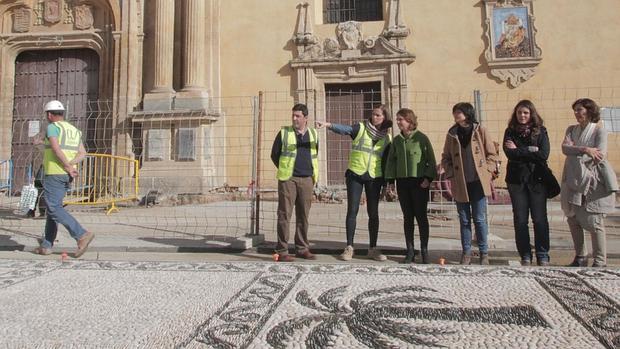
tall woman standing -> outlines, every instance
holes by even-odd
[[[530,212],[532,218],[534,233],[536,259],[539,266],[545,266],[549,264],[549,225],[547,217],[547,194],[543,183],[537,180],[536,171],[537,167],[545,166],[550,152],[549,138],[546,129],[543,125],[543,121],[532,102],[528,100],[521,100],[515,106],[503,139],[503,149],[508,159],[505,182],[506,181],[512,204],[516,246],[520,256],[522,265],[529,266],[532,262],[532,255],[528,223]]]
[[[487,196],[491,196],[491,186],[492,174],[496,169],[496,163],[498,156],[496,149],[486,129],[477,122],[474,108],[470,103],[462,102],[453,106],[452,113],[455,123],[448,131],[445,142],[441,162],[446,178],[451,181],[452,192],[458,211],[462,249],[461,265],[471,265],[472,247],[472,219],[475,227],[480,255],[480,265],[489,265],[487,237],[488,233],[487,212]]]
[[[340,257],[344,262],[352,259],[354,255],[354,239],[356,227],[356,219],[359,209],[362,193],[365,189],[367,204],[369,239],[370,247],[368,251],[368,257],[378,261],[384,261],[388,259],[377,247],[379,222],[378,207],[381,190],[384,184],[383,172],[384,164],[383,159],[391,142],[391,135],[388,131],[392,126],[387,107],[382,105],[374,108],[370,117],[366,120],[350,126],[318,121],[316,123],[318,129],[325,127],[338,134],[351,136],[352,140],[352,148],[349,158],[348,168],[345,173],[347,193],[346,233],[347,245]]]
[[[587,266],[587,252],[584,239],[584,230],[590,232],[592,241],[592,254],[594,259],[592,267],[606,267],[606,235],[604,223],[605,215],[614,211],[615,205],[615,192],[619,190],[615,172],[607,160],[607,131],[597,122],[601,119],[599,106],[592,100],[585,97],[574,102],[572,106],[577,123],[567,128],[562,146],[562,151],[566,157],[562,176],[561,191],[561,199],[562,209],[565,213],[574,243],[575,253],[574,261],[568,266],[580,267]]]
[[[428,253],[429,225],[427,211],[430,183],[437,177],[435,157],[431,143],[427,136],[418,130],[418,118],[411,109],[403,108],[396,115],[396,122],[401,132],[395,137],[388,153],[385,178],[389,181],[395,179],[400,206],[404,216],[403,225],[407,251],[404,263],[414,263],[414,219],[418,222],[420,240],[421,262],[424,264],[428,263]]]

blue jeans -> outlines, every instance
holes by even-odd
[[[358,213],[363,189],[366,193],[367,205],[369,238],[370,248],[375,248],[377,244],[379,223],[379,218],[378,209],[381,190],[384,183],[383,178],[377,178],[368,180],[364,180],[355,175],[346,175],[347,201],[346,228],[347,241],[347,245],[353,246],[354,237],[356,229],[356,220]]]
[[[487,198],[485,197],[479,182],[478,181],[475,188],[471,188],[468,182],[468,193],[470,198],[470,202],[456,203],[459,217],[462,248],[463,253],[470,255],[472,248],[471,244],[472,238],[472,218],[474,223],[479,250],[481,254],[488,254],[488,246],[487,239],[488,235],[487,212]]]
[[[508,189],[512,202],[516,247],[522,259],[532,260],[532,255],[528,223],[530,213],[533,222],[535,245],[536,257],[538,261],[549,261],[549,250],[550,246],[549,229],[549,225],[547,217],[547,200],[545,188],[541,183],[533,184],[508,184]]]
[[[47,213],[45,231],[45,237],[40,246],[48,249],[52,247],[57,235],[58,223],[63,225],[74,239],[79,240],[87,231],[63,208],[63,199],[72,179],[67,175],[45,175],[43,183],[44,196],[47,206]]]

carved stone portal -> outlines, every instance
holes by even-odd
[[[534,25],[533,6],[533,0],[484,0],[485,6],[485,35],[487,39],[487,47],[485,51],[485,57],[488,63],[491,75],[503,81],[507,81],[511,87],[516,87],[533,76],[538,65],[542,59],[541,50],[536,43],[535,36],[537,31]]]
[[[13,27],[12,25],[13,32],[20,33],[27,32],[30,30],[31,18],[31,11],[24,7],[19,7],[13,11]]]

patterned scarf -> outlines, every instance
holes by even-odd
[[[531,124],[527,123],[529,124],[518,124],[515,126],[515,130],[520,137],[526,139],[524,138],[528,138],[531,134],[532,131]]]
[[[377,141],[385,137],[387,134],[388,129],[380,130],[375,127],[369,120],[366,120],[365,125],[367,131],[369,135],[373,141]]]

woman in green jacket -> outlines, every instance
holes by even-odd
[[[394,137],[392,145],[389,150],[386,167],[386,179],[391,182],[396,179],[397,192],[404,219],[403,225],[407,251],[404,263],[414,263],[414,217],[418,224],[420,232],[420,247],[423,265],[428,263],[428,250],[429,228],[427,213],[430,183],[437,177],[436,162],[432,146],[427,136],[418,130],[418,118],[412,110],[404,108],[398,111],[396,121],[401,133]]]

